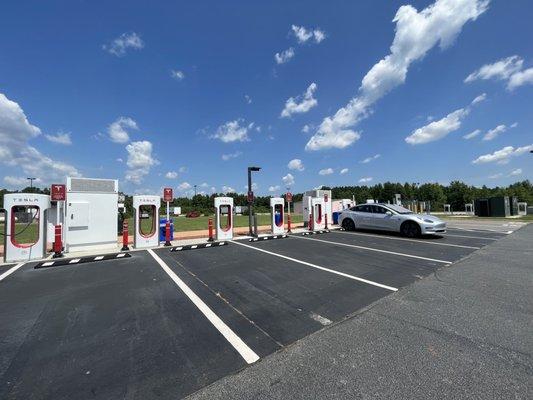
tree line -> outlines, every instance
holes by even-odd
[[[451,204],[452,210],[463,211],[465,203],[470,203],[477,198],[500,196],[516,196],[520,200],[533,205],[533,186],[529,179],[506,186],[490,188],[486,186],[478,187],[468,185],[460,181],[454,181],[447,185],[436,183],[425,183],[420,185],[413,183],[395,183],[391,182],[381,183],[370,186],[354,186],[322,187],[331,190],[333,199],[350,199],[354,198],[357,203],[362,203],[369,199],[373,199],[382,202],[393,201],[396,194],[400,194],[403,201],[430,201],[432,211],[443,211],[443,204]],[[170,203],[171,207],[182,207],[182,213],[197,211],[208,214],[213,212],[214,197],[225,195],[219,194],[203,195],[199,194],[191,198],[183,197],[177,197]],[[255,196],[255,212],[269,212],[270,202],[270,196]],[[246,194],[229,193],[224,196],[233,197],[235,206],[244,206],[248,205]],[[27,187],[21,192],[29,192],[49,194],[49,188]],[[131,215],[132,207],[132,196],[124,194],[127,216]],[[293,202],[302,201],[303,193],[294,193]],[[3,195],[10,192],[2,188],[0,192],[0,204],[3,204]],[[163,202],[162,213],[166,212],[165,206]]]

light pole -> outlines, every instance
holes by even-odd
[[[252,189],[252,182],[251,173],[253,172],[257,172],[261,170],[261,167],[252,166],[247,168],[248,176],[248,201],[249,207],[248,211],[249,215],[249,232],[250,236],[254,236],[254,233],[252,229],[252,218],[254,199],[254,195]]]
[[[33,181],[37,179],[34,177],[28,177],[27,180],[30,180],[30,189],[32,193],[33,190]]]

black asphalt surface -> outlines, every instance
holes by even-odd
[[[34,263],[28,263],[0,283],[0,399],[177,399],[193,393],[225,376],[234,374],[248,365],[234,348],[199,310],[147,251],[131,252],[131,258],[33,270]],[[256,242],[242,241],[247,247],[232,243],[227,246],[170,253],[168,248],[156,249],[156,253],[181,280],[249,347],[262,358],[353,315],[393,292],[383,288],[301,264],[298,260],[400,289],[448,266],[444,263],[339,245],[348,244],[421,257],[454,261],[459,260],[475,250],[449,246],[431,245],[428,241],[480,247],[493,244],[503,234],[457,231],[452,233],[476,238],[446,237],[407,241],[381,237],[379,233],[362,234],[347,232]],[[279,258],[276,253],[296,260]],[[257,249],[275,253],[267,254]]]
[[[3,264],[1,265],[0,266],[0,274],[5,272],[10,268],[16,265],[17,264]]]

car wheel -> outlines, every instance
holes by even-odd
[[[342,223],[342,227],[347,231],[353,231],[355,230],[355,226],[354,221],[350,218],[345,218]]]
[[[401,225],[401,229],[400,230],[402,235],[411,238],[421,237],[421,230],[420,226],[416,223],[412,221],[406,221]]]

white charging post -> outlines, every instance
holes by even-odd
[[[311,205],[312,227],[313,231],[321,230],[325,228],[325,220],[324,216],[325,212],[325,203],[323,197],[315,197],[311,199]]]
[[[47,218],[47,211],[51,206],[50,196],[41,194],[27,193],[4,194],[4,207],[6,211],[6,232],[4,254],[4,258],[6,262],[11,262],[26,261],[44,258],[46,254],[47,238],[46,222]],[[34,239],[29,241],[22,236],[25,233],[29,236],[34,236]]]
[[[159,213],[161,202],[161,197],[152,195],[137,195],[133,197],[134,219],[134,248],[147,248],[159,246]],[[151,218],[152,222],[150,226],[141,220],[150,220]]]
[[[271,220],[272,234],[276,235],[285,233],[284,230],[284,198],[271,198],[270,201],[271,216]]]
[[[215,212],[216,234],[216,240],[233,240],[233,207],[234,203],[232,197],[215,197],[214,200]]]

